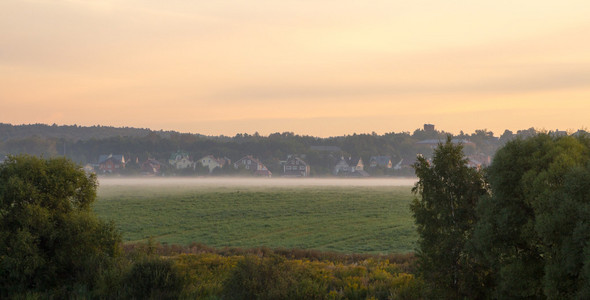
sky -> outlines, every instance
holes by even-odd
[[[426,0],[407,1],[287,0],[210,0],[1,0],[0,5],[0,122],[15,124],[99,125],[136,127],[215,135],[258,132],[263,135],[286,131],[322,137],[359,133],[412,131],[427,123],[436,124],[436,129],[456,133],[487,129],[500,136],[506,128],[514,131],[528,128],[569,130],[586,129],[590,124],[590,7],[588,0],[450,1]]]

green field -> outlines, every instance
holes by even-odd
[[[350,253],[395,253],[410,252],[415,249],[417,236],[409,208],[412,197],[409,187],[317,187],[240,187],[138,186],[100,186],[95,211],[101,218],[114,221],[122,231],[124,241],[129,242],[143,241],[151,235],[160,243],[179,244],[201,243],[215,247],[277,247],[312,249]]]

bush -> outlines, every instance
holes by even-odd
[[[255,256],[247,256],[238,263],[230,277],[224,284],[224,299],[323,299],[327,293],[327,286],[318,277],[314,278],[313,274],[304,268],[298,268],[281,257],[275,255],[266,259]]]
[[[184,286],[184,281],[177,269],[171,260],[153,257],[149,257],[142,261],[135,263],[126,277],[125,284],[125,291],[128,297],[135,299],[178,299]]]

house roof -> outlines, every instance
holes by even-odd
[[[292,156],[287,159],[286,164],[290,164],[288,163],[295,161],[299,161],[300,163],[301,164],[306,166],[308,164],[300,158],[296,156]]]
[[[104,163],[105,162],[110,159],[118,163],[124,163],[124,156],[120,154],[115,155],[111,154],[107,155],[100,155],[98,160],[98,164]]]
[[[177,158],[177,156],[183,157],[187,157],[188,159],[189,155],[188,152],[182,151],[183,150],[179,150],[171,154],[170,159],[171,160],[176,160]]]

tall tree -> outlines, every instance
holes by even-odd
[[[489,288],[492,298],[569,299],[588,299],[590,295],[590,205],[590,141],[588,137],[556,136],[545,134],[538,134],[530,138],[512,140],[498,151],[488,171],[488,179],[492,196],[481,200],[477,211],[480,219],[475,229],[472,241],[483,262],[490,268],[492,284]]]
[[[25,155],[8,158],[0,167],[0,298],[9,297],[25,291],[52,291],[56,296],[58,289],[66,293],[75,287],[91,289],[100,274],[110,263],[119,251],[120,236],[113,225],[98,220],[91,211],[91,206],[96,196],[97,181],[95,176],[86,174],[80,167],[65,158],[45,159]]]
[[[477,266],[466,251],[466,244],[471,235],[476,218],[475,209],[479,198],[486,193],[482,172],[477,169],[468,167],[468,160],[464,157],[461,144],[454,145],[448,135],[446,143],[438,145],[433,154],[432,162],[420,156],[414,166],[418,181],[412,191],[418,196],[412,201],[411,208],[419,235],[419,248],[417,249],[418,269],[421,275],[432,287],[437,296],[452,299],[463,297],[478,298],[479,283]]]

